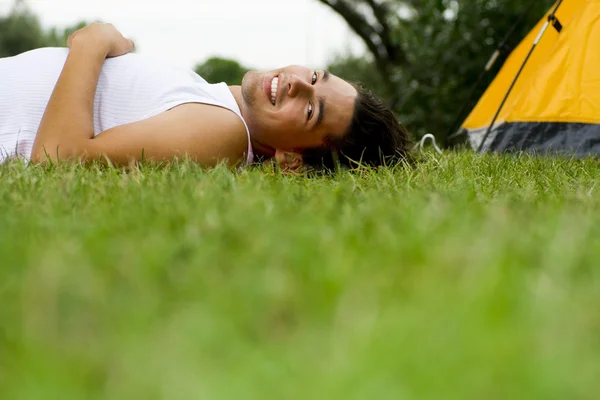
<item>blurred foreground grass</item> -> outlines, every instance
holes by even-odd
[[[0,398],[7,399],[595,399],[600,391],[600,168],[598,160],[581,161],[456,153],[429,159],[414,171],[398,169],[313,178],[285,175],[260,168],[234,172],[221,168],[206,171],[186,162],[160,167],[146,166],[127,172],[106,168],[62,165],[48,170],[13,163],[0,166]]]

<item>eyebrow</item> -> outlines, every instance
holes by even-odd
[[[322,122],[324,118],[325,114],[325,100],[323,97],[319,97],[319,116],[318,114],[316,125],[315,123],[315,128],[319,126]],[[325,70],[324,69],[322,80],[323,84],[329,80],[330,75],[329,71]]]
[[[319,114],[317,118],[317,120],[315,124],[315,128],[317,128],[322,122],[324,118],[325,114],[325,100],[323,97],[319,97],[318,101],[319,103]]]

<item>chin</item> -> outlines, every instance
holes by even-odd
[[[271,146],[272,141],[270,140],[271,138],[268,134],[268,132],[265,132],[260,122],[256,120],[255,116],[251,115],[246,121],[250,135],[252,139],[257,141],[264,146]]]
[[[257,75],[256,71],[249,71],[244,74],[241,84],[242,87],[246,87],[252,85],[256,80],[256,75]]]
[[[256,95],[254,92],[256,91],[257,83],[256,73],[253,71],[248,71],[244,76],[241,83],[241,88],[243,101],[247,107],[251,108],[255,106]]]

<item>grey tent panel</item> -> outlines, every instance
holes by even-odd
[[[516,122],[514,123],[506,123],[499,126],[490,147],[491,151],[522,151],[546,154],[565,154],[579,157],[594,156],[600,156],[600,124],[566,123],[528,122]]]
[[[483,151],[507,152],[516,151],[543,154],[572,155],[577,157],[600,156],[600,124],[566,123],[531,122],[515,122],[513,123],[502,123],[495,126],[490,133],[483,147]],[[468,130],[471,147],[478,149],[486,129]]]

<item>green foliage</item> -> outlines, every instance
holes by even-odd
[[[390,6],[385,18],[392,30],[392,42],[400,45],[404,55],[396,60],[383,57],[388,72],[384,77],[373,61],[368,61],[371,67],[364,66],[366,62],[360,59],[361,67],[354,69],[358,61],[353,58],[347,59],[347,68],[338,58],[331,67],[332,72],[346,73],[349,68],[355,70],[345,75],[351,79],[369,82],[374,92],[387,101],[395,104],[395,109],[405,124],[418,136],[430,132],[443,140],[461,106],[465,103],[471,88],[495,49],[530,5],[530,1],[512,0],[390,0],[382,2]],[[545,0],[536,2],[508,43],[508,49],[514,48],[551,6],[553,0]],[[467,109],[472,108],[500,67],[499,61],[480,85]],[[352,1],[354,7],[364,6],[367,1]],[[380,75],[378,80],[373,79],[373,75]],[[500,61],[505,60],[506,51]]]
[[[81,22],[62,30],[54,27],[47,33],[48,41],[53,44],[50,46],[61,47],[65,47],[69,36],[76,31],[83,28],[90,24],[85,21],[81,21]]]
[[[372,60],[366,57],[358,57],[337,55],[332,61],[330,61],[327,69],[332,73],[354,83],[358,83],[375,92],[380,96],[386,93],[386,85],[384,80],[381,76],[375,69]]]
[[[13,163],[0,166],[0,356],[0,391],[5,399],[237,399],[594,399],[600,390],[600,332],[596,306],[600,301],[600,202],[598,161],[479,155],[468,152],[427,158],[418,170],[386,169],[311,178],[277,173],[264,167],[233,172],[224,168],[205,170],[186,161],[163,166],[146,165],[124,172],[106,167],[59,165],[45,169]]]
[[[195,72],[210,83],[217,83],[224,82],[230,85],[240,85],[243,77],[250,69],[243,66],[238,62],[234,60],[216,57],[211,57],[201,64],[198,64],[195,68]]]
[[[16,55],[31,50],[43,47],[66,47],[66,42],[69,35],[75,31],[89,24],[83,21],[65,29],[52,28],[46,33],[41,27],[38,17],[26,9],[21,10],[17,10],[4,17],[0,17],[0,57],[7,57]]]
[[[47,46],[49,42],[40,25],[38,18],[30,12],[26,12],[13,13],[4,17],[0,17],[0,57],[4,57],[13,56],[32,49]]]

